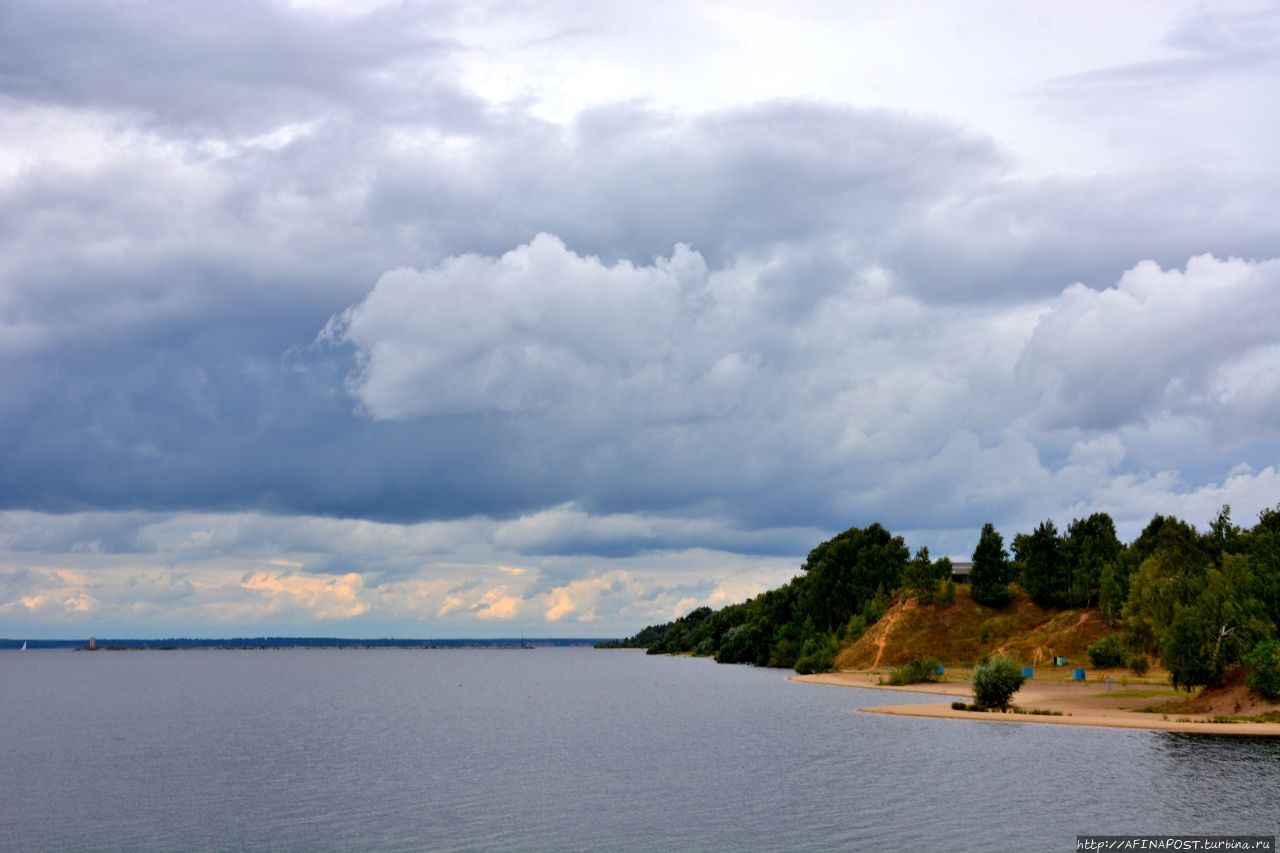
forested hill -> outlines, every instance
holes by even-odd
[[[1120,543],[1111,518],[1102,512],[1074,521],[1061,533],[1050,520],[1012,538],[1011,554],[993,525],[984,525],[973,558],[970,587],[959,595],[989,616],[1025,617],[1032,603],[1048,621],[1065,610],[1077,610],[1082,625],[1092,620],[1093,636],[1112,635],[1098,646],[1098,654],[1112,666],[1160,659],[1178,686],[1191,687],[1219,683],[1230,668],[1242,663],[1263,674],[1273,672],[1280,692],[1280,508],[1264,510],[1251,528],[1237,526],[1225,506],[1206,532],[1176,518],[1156,515],[1134,542]],[[798,575],[783,586],[718,610],[702,607],[670,623],[647,627],[629,639],[600,644],[604,647],[641,647],[652,653],[687,653],[712,656],[719,662],[793,668],[802,673],[832,669],[841,650],[854,643],[896,603],[937,610],[937,625],[972,621],[944,616],[958,603],[949,559],[932,560],[924,547],[912,556],[902,540],[877,523],[865,528],[851,528],[811,550]],[[920,649],[921,656],[938,656],[946,650]],[[949,649],[971,648],[964,642],[947,643]],[[858,658],[845,654],[842,664]]]

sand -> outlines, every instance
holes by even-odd
[[[1103,681],[1076,683],[1060,680],[1031,680],[1014,695],[1014,705],[1019,708],[1062,712],[1062,716],[960,711],[951,708],[950,703],[895,705],[860,708],[862,712],[998,723],[1087,726],[1237,736],[1280,736],[1280,723],[1238,722],[1210,722],[1211,714],[1174,714],[1146,713],[1135,710],[1179,698],[1173,690],[1144,684],[1127,687],[1117,683],[1110,687]],[[797,682],[937,695],[972,701],[972,692],[967,678],[940,683],[919,684],[899,687],[878,684],[882,673],[854,671],[791,677]],[[1128,696],[1124,694],[1135,690],[1146,692],[1160,691],[1160,695]]]

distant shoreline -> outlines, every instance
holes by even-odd
[[[1040,714],[1022,713],[976,712],[953,709],[949,704],[912,704],[863,707],[858,710],[867,713],[993,723],[1021,723],[1131,729],[1226,736],[1280,736],[1280,722],[1215,722],[1206,714],[1143,713],[1136,709],[1152,704],[1152,697],[1126,694],[1159,692],[1117,689],[1100,681],[1078,684],[1056,681],[1029,681],[1014,696],[1016,706],[1026,711],[1037,710]],[[925,683],[903,686],[880,685],[877,680],[881,674],[869,671],[846,671],[809,675],[792,675],[789,680],[804,683],[954,697],[971,701],[972,693],[969,679],[940,683]]]
[[[0,640],[0,651],[22,651],[25,642],[27,651],[50,650],[93,651],[294,650],[381,650],[386,649],[413,650],[490,649],[496,650],[544,648],[592,647],[598,639],[562,638],[495,638],[421,639],[393,638],[363,639],[328,637],[237,637],[205,639],[182,638],[140,639],[95,638],[95,648],[90,649],[87,639],[61,640]]]

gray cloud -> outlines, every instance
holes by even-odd
[[[472,126],[484,119],[480,102],[448,84],[447,56],[458,46],[436,33],[452,14],[448,4],[395,4],[354,19],[322,18],[276,4],[243,0],[213,4],[190,2],[158,4],[85,2],[81,0],[6,3],[0,14],[0,91],[28,100],[139,113],[148,122],[201,133],[253,132],[346,110]]]
[[[1277,49],[1280,45],[1280,10],[1269,8],[1240,13],[1236,12],[1197,14],[1183,21],[1168,34],[1165,43],[1184,54],[1173,58],[1145,61],[1071,75],[1052,82],[1060,86],[1142,86],[1187,84],[1209,75],[1238,72],[1277,64]]]
[[[1014,525],[1097,506],[1128,522],[1149,511],[1200,513],[1219,498],[1253,507],[1272,485],[1280,407],[1272,256],[1280,238],[1275,171],[1204,155],[1134,173],[1028,175],[978,124],[794,98],[680,114],[654,102],[600,103],[561,125],[539,118],[533,102],[489,103],[468,90],[457,67],[466,24],[448,4],[391,4],[371,14],[333,18],[272,4],[18,3],[0,9],[0,425],[0,508],[31,513],[0,527],[4,555],[58,554],[169,564],[286,552],[308,575],[225,590],[227,612],[272,593],[297,612],[417,582],[426,565],[534,560],[540,573],[527,589],[493,592],[509,579],[487,577],[450,615],[553,593],[567,620],[635,596],[670,607],[726,589],[722,564],[672,600],[677,579],[637,586],[607,568],[666,554],[796,555],[830,531],[877,519],[939,542],[960,542],[987,519]],[[1196,60],[1175,70],[1198,81],[1243,74],[1256,94],[1274,87],[1249,56],[1270,44],[1271,21],[1211,19],[1172,36]],[[1117,114],[1140,92],[1076,80],[1036,92]],[[32,576],[51,613],[79,613],[83,595],[108,595],[57,574]],[[185,597],[154,568],[147,595]],[[443,586],[404,614],[439,613]]]

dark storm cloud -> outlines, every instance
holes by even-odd
[[[61,109],[91,126],[83,157],[37,159],[0,186],[0,371],[0,507],[46,510],[254,511],[403,521],[532,515],[569,505],[582,517],[499,539],[522,553],[619,555],[699,545],[762,555],[797,548],[807,532],[875,518],[910,528],[926,506],[930,525],[977,525],[985,514],[1043,507],[1123,469],[1124,451],[1067,464],[1078,442],[1160,413],[1163,401],[1219,426],[1206,395],[1182,397],[1166,356],[1179,337],[1157,335],[1142,363],[1165,387],[1147,396],[1051,357],[1080,333],[1057,294],[1078,280],[1099,294],[1144,257],[1178,268],[1200,253],[1264,258],[1280,237],[1271,179],[1214,170],[1087,178],[1019,179],[995,142],[946,122],[894,112],[786,100],[684,116],[636,103],[593,108],[561,127],[516,106],[488,105],[461,89],[448,65],[456,46],[439,35],[447,6],[401,5],[341,23],[263,4],[9,3],[0,12],[0,90],[15,110]],[[1231,393],[1250,433],[1232,439],[1261,467],[1274,446],[1256,437],[1275,407],[1265,370],[1248,366],[1268,341],[1264,330],[1224,362],[1211,342],[1200,355],[1252,378]],[[142,546],[84,529],[68,539],[110,550]],[[1183,436],[1164,440],[1150,469],[1173,466]],[[1059,322],[1038,329],[1034,311],[1056,308]],[[683,512],[706,526],[668,523]]]

